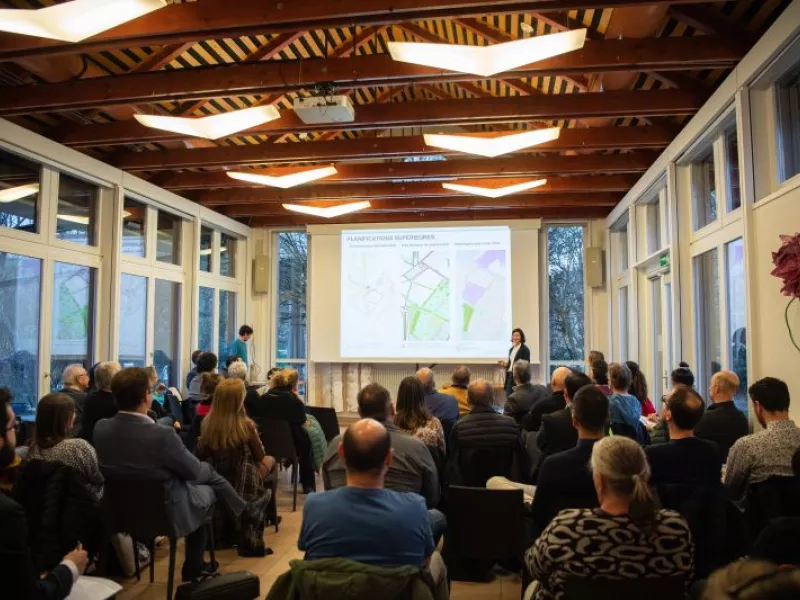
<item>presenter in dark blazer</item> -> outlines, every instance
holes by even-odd
[[[504,386],[507,399],[512,392],[514,386],[513,373],[513,366],[516,361],[523,360],[530,361],[530,350],[525,344],[526,339],[523,331],[519,328],[515,328],[512,332],[511,340],[512,346],[509,351],[508,360],[500,361],[499,364],[505,368],[505,382]]]

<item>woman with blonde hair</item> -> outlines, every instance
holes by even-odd
[[[684,578],[688,587],[692,576],[694,550],[688,525],[678,512],[658,508],[648,484],[650,469],[645,454],[639,445],[629,438],[615,436],[602,439],[594,445],[590,464],[600,508],[592,509],[568,509],[560,512],[526,553],[526,565],[531,575],[537,580],[526,593],[526,598],[563,600],[565,581],[575,578],[605,579]]]

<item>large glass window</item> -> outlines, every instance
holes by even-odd
[[[155,284],[154,315],[154,329],[153,364],[158,374],[159,380],[171,386],[177,385],[177,377],[179,354],[180,293],[180,283],[156,279]]]
[[[198,333],[198,349],[209,352],[213,352],[213,336],[214,324],[213,320],[214,304],[214,289],[206,287],[199,287]]]
[[[9,388],[14,393],[14,410],[18,415],[34,414],[38,396],[39,371],[38,367],[41,284],[41,261],[30,257],[0,252],[0,386]]]
[[[692,188],[694,212],[694,229],[698,230],[716,220],[717,216],[716,185],[713,148],[709,150],[703,157],[692,165]]]
[[[200,240],[199,265],[200,271],[207,272],[212,272],[213,233],[212,229],[205,227],[201,227]]]
[[[233,277],[236,275],[235,270],[237,243],[236,239],[224,233],[220,233],[220,275],[224,276]]]
[[[738,140],[735,125],[725,131],[724,136],[725,162],[727,189],[727,210],[732,211],[741,207],[741,198],[738,145]]]
[[[580,226],[550,226],[547,231],[547,236],[549,319],[549,362],[551,371],[555,368],[563,365],[582,370],[585,354],[584,329],[584,228]]]
[[[236,323],[236,293],[222,290],[219,290],[219,299],[218,360],[220,368],[224,367],[229,351],[230,346],[234,340],[238,335],[238,327]]]
[[[147,345],[147,288],[148,282],[146,277],[122,273],[120,284],[119,339],[119,361],[123,367],[144,367],[147,363],[146,349]]]
[[[800,173],[800,67],[780,79],[776,84],[775,88],[777,104],[777,121],[779,150],[779,169],[780,181],[782,182]]]
[[[744,247],[743,239],[739,238],[726,244],[725,250],[726,266],[726,293],[728,308],[728,326],[730,362],[730,367],[739,377],[740,385],[735,401],[737,408],[746,414],[748,409],[747,394],[748,382],[747,369],[746,292],[745,288]]]
[[[156,259],[159,261],[174,264],[180,264],[180,245],[182,220],[178,217],[167,212],[159,210],[157,218],[157,230]]]
[[[61,240],[84,245],[96,245],[95,234],[95,218],[100,190],[96,185],[80,180],[62,173],[59,175],[57,220],[56,227],[56,237]]]
[[[695,275],[695,294],[698,372],[697,388],[701,394],[706,395],[709,388],[711,376],[721,369],[721,340],[719,272],[717,247],[693,258]]]
[[[37,210],[39,199],[41,168],[38,164],[0,149],[0,226],[27,232],[36,233],[38,229]]]
[[[76,363],[83,364],[85,368],[93,363],[93,353],[95,282],[95,270],[89,267],[65,263],[54,262],[53,304],[52,309],[50,359],[50,382],[51,392],[61,388],[63,370],[69,365]]]
[[[124,201],[124,205],[122,229],[122,253],[129,256],[145,258],[146,254],[146,223],[147,207],[144,203],[125,197]]]
[[[308,237],[305,232],[280,232],[278,236],[278,292],[276,296],[278,313],[277,318],[277,359],[306,359],[307,295]]]

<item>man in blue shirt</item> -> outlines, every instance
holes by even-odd
[[[233,341],[229,349],[228,356],[237,356],[246,364],[248,364],[248,356],[247,343],[253,335],[253,329],[248,325],[242,325],[239,330],[239,337]]]
[[[424,389],[424,397],[426,405],[433,416],[439,418],[445,428],[445,432],[448,432],[459,418],[459,410],[458,403],[454,397],[450,395],[437,392],[433,372],[430,368],[422,368],[416,372],[416,376],[422,384]]]
[[[346,469],[346,487],[308,496],[305,503],[302,526],[297,547],[306,552],[306,560],[339,557],[382,567],[412,566],[429,569],[436,586],[437,599],[449,597],[445,568],[440,556],[436,554],[425,500],[417,494],[400,492],[384,489],[384,479],[392,460],[391,439],[385,427],[374,419],[363,419],[348,427],[338,446],[338,453]]]

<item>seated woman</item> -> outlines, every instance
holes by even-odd
[[[205,417],[210,413],[214,394],[217,387],[223,380],[223,377],[217,373],[205,372],[197,378],[200,379],[199,391],[204,397],[202,401],[197,405],[196,413],[190,427],[186,441],[187,448],[192,451],[196,448],[197,440],[200,434],[201,429],[201,425]]]
[[[625,364],[631,372],[631,381],[629,390],[639,401],[641,405],[641,415],[652,420],[657,420],[657,412],[652,402],[648,396],[648,388],[647,381],[638,364],[633,361],[626,361]]]
[[[26,460],[36,459],[62,463],[72,468],[85,478],[88,488],[98,499],[102,498],[104,479],[100,471],[96,451],[86,440],[69,437],[75,421],[75,406],[71,397],[61,393],[54,393],[44,396],[38,403],[33,439]]]
[[[427,446],[438,448],[443,454],[445,451],[445,442],[444,431],[439,419],[431,415],[426,405],[424,395],[424,389],[419,379],[413,375],[403,379],[399,385],[396,403],[396,412],[393,423],[400,429],[409,433],[421,441]]]
[[[644,578],[685,578],[688,587],[693,570],[693,546],[688,524],[676,511],[659,510],[648,484],[650,469],[643,451],[632,439],[614,435],[596,442],[592,450],[591,465],[593,480],[600,506],[594,509],[569,509],[560,511],[525,555],[527,569],[536,580],[526,591],[525,598],[561,600],[565,598],[565,582],[573,578],[626,580]]]
[[[198,458],[212,465],[217,472],[227,479],[245,501],[249,502],[262,497],[270,492],[263,481],[275,473],[277,463],[273,457],[266,456],[255,423],[247,417],[244,409],[245,387],[240,379],[228,379],[219,383],[213,395],[212,408],[202,421],[196,452]],[[243,555],[264,556],[263,525],[259,529],[262,541],[259,548],[258,539],[242,539],[238,551]],[[272,497],[276,492],[277,477],[272,476],[270,485]]]
[[[156,368],[152,365],[145,367],[150,380],[150,388],[153,400],[151,410],[147,413],[151,418],[159,424],[180,429],[180,423],[172,416],[164,405],[164,394],[167,390],[167,386],[159,380],[158,374]]]

